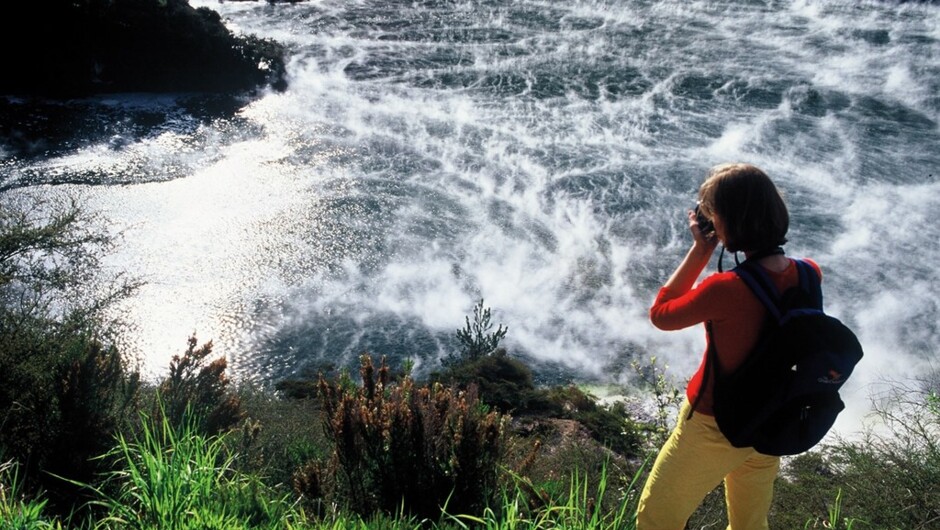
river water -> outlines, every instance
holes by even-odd
[[[191,0],[191,5],[217,10],[233,31],[276,39],[290,48],[290,89],[243,103],[190,95],[123,94],[53,105],[58,120],[39,141],[2,143],[2,187],[7,198],[68,195],[108,217],[123,241],[107,265],[148,282],[121,310],[129,325],[128,345],[157,374],[192,333],[228,357],[234,376],[269,382],[329,363],[352,365],[363,350],[430,371],[456,344],[454,334],[479,299],[509,331],[502,345],[537,364],[544,380],[591,380],[631,385],[630,360],[656,356],[680,386],[698,364],[704,343],[702,329],[660,332],[647,323],[647,306],[690,244],[684,216],[707,169],[720,161],[746,161],[760,165],[785,189],[792,216],[789,255],[814,257],[824,268],[826,309],[855,328],[867,353],[845,391],[851,406],[842,423],[854,427],[884,380],[907,380],[933,370],[940,339],[940,223],[940,6],[925,3],[815,1],[451,0],[425,1],[325,0],[286,4]]]

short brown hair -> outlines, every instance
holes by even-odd
[[[789,214],[781,193],[767,175],[760,169],[753,165],[741,163],[720,164],[712,168],[699,190],[699,201],[703,213],[710,218],[717,214],[724,223],[725,238],[724,245],[729,251],[760,251],[785,244],[789,223]]]

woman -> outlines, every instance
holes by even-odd
[[[714,341],[721,373],[730,373],[741,364],[758,339],[767,310],[734,272],[720,272],[708,276],[698,286],[694,285],[720,241],[727,250],[743,253],[764,268],[781,292],[799,283],[797,266],[782,253],[790,220],[787,208],[776,186],[764,172],[752,164],[722,164],[711,169],[699,192],[699,211],[713,226],[713,232],[702,230],[695,212],[687,213],[693,242],[684,259],[660,291],[650,311],[651,322],[662,330],[676,330],[702,323],[711,323],[707,341]],[[639,501],[637,524],[638,530],[683,530],[688,519],[709,492],[724,480],[729,530],[766,529],[774,482],[779,468],[779,457],[764,455],[751,448],[734,448],[718,429],[712,410],[714,373],[706,373],[707,346],[700,366],[688,383],[686,397],[675,428],[656,459]]]

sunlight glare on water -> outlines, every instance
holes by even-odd
[[[556,381],[583,378],[630,385],[632,359],[662,358],[679,386],[698,364],[705,340],[700,328],[667,333],[651,328],[647,307],[690,244],[683,217],[708,166],[737,159],[762,166],[785,189],[793,220],[788,253],[815,258],[824,267],[827,310],[857,329],[867,354],[846,391],[854,397],[846,422],[858,422],[872,387],[881,379],[929,372],[940,340],[937,261],[940,253],[938,158],[940,107],[940,7],[925,3],[813,1],[785,2],[648,2],[639,0],[390,2],[325,0],[288,4],[192,0],[190,5],[218,10],[233,30],[278,40],[290,47],[290,89],[263,95],[231,117],[189,122],[164,101],[159,110],[172,117],[151,134],[132,135],[136,111],[108,100],[107,110],[128,115],[103,126],[121,128],[99,144],[12,166],[24,193],[53,190],[78,194],[127,233],[114,263],[149,282],[124,309],[138,331],[136,347],[157,371],[192,333],[213,343],[240,377],[269,382],[331,362],[350,365],[362,351],[388,356],[395,364],[412,357],[422,371],[455,348],[454,333],[480,298],[493,310],[494,322],[508,325],[507,349],[541,364]]]

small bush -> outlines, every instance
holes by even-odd
[[[641,422],[646,435],[648,445],[658,450],[665,442],[670,434],[677,415],[685,398],[685,394],[666,377],[667,365],[659,366],[657,357],[653,356],[649,360],[647,365],[643,366],[637,361],[632,361],[631,366],[637,378],[638,385],[652,394],[654,410],[651,417]]]
[[[225,373],[228,364],[223,356],[205,364],[212,353],[212,342],[210,341],[197,348],[198,340],[193,336],[188,339],[188,347],[182,355],[173,355],[170,365],[168,377],[159,385],[159,395],[160,403],[157,410],[176,425],[180,425],[186,415],[192,413],[199,421],[199,431],[211,435],[227,431],[240,423],[244,416],[242,411],[239,397],[234,393],[228,391],[229,380]]]
[[[498,349],[490,355],[474,358],[469,358],[447,365],[441,373],[431,375],[432,379],[439,381],[446,385],[453,385],[459,388],[467,388],[473,385],[477,387],[480,399],[487,404],[496,408],[505,413],[510,413],[527,409],[530,401],[535,395],[532,371],[523,362],[509,357],[504,349]]]
[[[501,340],[506,336],[508,329],[500,324],[495,331],[490,331],[492,328],[490,308],[484,306],[484,302],[482,298],[474,307],[473,312],[474,319],[472,324],[468,315],[466,319],[466,326],[462,329],[458,329],[456,336],[461,346],[459,356],[452,356],[444,360],[445,365],[467,360],[471,360],[488,355],[496,351]]]
[[[56,477],[88,481],[100,470],[100,462],[94,459],[107,450],[123,419],[134,406],[139,380],[136,374],[127,371],[120,353],[113,347],[106,346],[83,330],[39,319],[28,325],[18,322],[18,334],[0,343],[0,454],[21,463],[25,489],[32,491],[45,490],[53,508],[61,507],[67,510],[79,493],[73,485]]]
[[[239,454],[238,470],[262,475],[269,483],[290,486],[294,472],[312,458],[322,458],[327,452],[328,446],[321,424],[322,413],[313,399],[281,398],[263,388],[255,388],[243,383],[236,391],[247,419],[242,424],[239,434],[226,437]]]
[[[113,247],[114,242],[97,217],[85,213],[74,201],[59,203],[40,199],[16,201],[0,196],[0,456],[18,462],[23,491],[33,493],[45,489],[51,509],[70,510],[77,494],[75,486],[57,476],[87,481],[100,469],[101,462],[92,459],[106,450],[112,437],[136,403],[139,378],[115,346],[114,323],[104,318],[104,310],[136,289],[135,283],[101,274],[100,261]]]
[[[321,378],[319,383],[327,435],[333,446],[333,455],[328,461],[312,462],[299,471],[295,479],[295,488],[309,496],[320,496],[326,501],[346,504],[349,509],[364,516],[379,512],[390,514],[403,512],[417,517],[438,520],[443,507],[462,513],[478,513],[495,500],[498,488],[498,468],[504,453],[506,418],[482,405],[474,389],[456,390],[437,383],[418,388],[408,375],[395,386],[389,385],[385,362],[376,370],[369,355],[361,357],[361,387],[354,386],[348,377],[333,381]]]
[[[788,528],[806,521],[828,521],[832,520],[833,500],[837,498],[840,524],[850,520],[863,528],[905,529],[934,528],[940,520],[940,491],[936,486],[940,481],[940,415],[935,407],[937,388],[925,385],[919,388],[911,385],[896,385],[880,400],[875,403],[875,413],[887,429],[881,432],[863,432],[857,440],[841,440],[795,458],[788,463],[775,495],[774,508],[780,523],[773,528]]]

